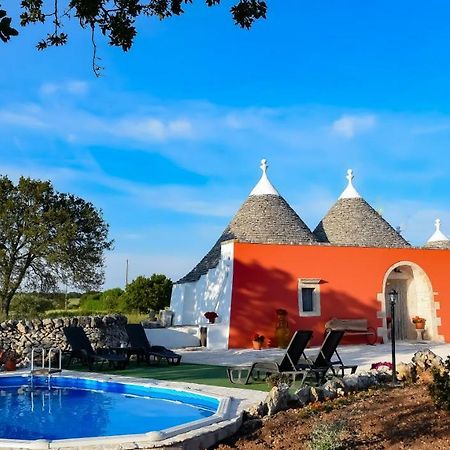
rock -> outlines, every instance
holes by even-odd
[[[268,412],[269,417],[279,411],[287,409],[290,398],[289,390],[289,386],[281,384],[281,385],[273,387],[266,398],[265,403],[267,404]]]
[[[321,387],[316,387],[312,386],[310,392],[310,396],[311,402],[320,402],[324,400],[324,395],[323,388]]]
[[[343,377],[343,381],[345,385],[346,392],[354,392],[358,390],[358,375],[356,374],[349,374],[351,375],[346,375]]]
[[[358,391],[361,391],[366,390],[375,385],[378,384],[377,377],[374,375],[368,372],[363,372],[358,374],[357,373],[358,387],[357,386]]]
[[[309,386],[305,386],[294,393],[297,397],[298,401],[301,406],[305,406],[311,402],[311,387]]]
[[[262,417],[268,414],[268,407],[266,403],[264,402],[260,402],[259,404],[251,406],[246,412],[249,416],[254,417]]]
[[[333,377],[329,380],[322,386],[324,390],[336,393],[336,396],[344,396],[347,392],[347,387],[343,379],[337,377]]]
[[[416,367],[413,362],[409,363],[406,363],[408,364],[401,362],[396,366],[397,372],[397,379],[401,381],[411,382],[415,382],[417,377]]]

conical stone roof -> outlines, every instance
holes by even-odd
[[[213,247],[194,269],[178,281],[177,283],[192,282],[197,280],[210,269],[216,267],[220,259],[221,251],[221,243],[230,240],[235,239],[241,242],[258,243],[293,244],[310,244],[318,241],[304,222],[280,195],[267,178],[267,161],[262,159],[261,168],[263,172],[262,177],[238,211]]]
[[[435,231],[424,246],[426,248],[449,249],[450,249],[450,241],[446,235],[441,231],[440,227],[441,223],[440,219],[436,219],[435,224]]]
[[[410,247],[410,244],[376,211],[361,197],[352,184],[353,177],[353,173],[350,168],[347,173],[348,185],[337,201],[330,209],[322,221],[318,224],[313,233],[320,242],[324,242],[336,245],[342,245],[372,247]]]

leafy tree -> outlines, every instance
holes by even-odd
[[[27,318],[32,318],[41,317],[45,311],[50,310],[54,308],[54,304],[52,300],[36,294],[25,294],[21,294],[15,295],[11,303],[11,311],[13,316],[20,319]]]
[[[0,310],[4,315],[8,315],[12,299],[19,288],[36,289],[41,292],[46,292],[64,283],[84,290],[101,285],[104,278],[104,251],[112,248],[112,241],[108,241],[108,226],[104,221],[101,214],[92,204],[71,194],[60,193],[54,190],[50,182],[21,177],[16,186],[7,177],[3,175],[0,179]]]
[[[65,21],[74,16],[82,27],[90,29],[93,46],[93,69],[98,74],[101,68],[97,65],[95,36],[97,31],[108,37],[110,45],[120,47],[127,52],[131,47],[137,32],[135,25],[137,18],[141,16],[155,16],[161,20],[174,16],[178,16],[184,13],[184,5],[193,3],[193,0],[66,0],[56,0],[45,2],[41,0],[21,0],[20,25],[25,26],[36,23],[44,23],[48,20],[52,20],[52,30],[37,45],[38,50],[42,50],[50,46],[59,46],[67,43],[68,35],[62,31]],[[238,2],[229,9],[236,25],[249,29],[255,20],[266,17],[267,6],[264,0],[234,0]],[[17,30],[11,26],[11,19],[5,10],[0,10],[0,39],[6,42],[13,36],[17,36]],[[205,0],[206,5],[210,7],[221,4],[221,0]]]
[[[114,312],[118,311],[122,309],[122,302],[121,302],[124,292],[121,288],[113,288],[102,292],[100,300],[106,311],[110,312]]]
[[[160,274],[154,274],[149,278],[140,275],[126,287],[125,296],[125,302],[127,310],[131,311],[135,310],[140,312],[147,313],[151,309],[158,311],[169,305],[172,291],[172,281],[164,275]]]

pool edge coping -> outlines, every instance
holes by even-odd
[[[141,434],[50,440],[22,440],[0,439],[0,448],[23,449],[75,449],[88,448],[92,450],[97,449],[158,448],[182,444],[182,449],[199,448],[204,448],[212,445],[237,431],[242,421],[242,416],[244,409],[261,400],[267,395],[267,392],[222,387],[218,386],[158,380],[149,378],[142,378],[110,374],[103,374],[87,372],[64,371],[57,377],[80,378],[108,382],[113,382],[160,388],[167,388],[186,393],[191,393],[203,396],[212,397],[220,401],[216,411],[212,416],[165,429],[161,432],[157,431]],[[3,373],[0,376],[30,376],[28,371],[18,371],[17,372]],[[204,445],[198,445],[204,441]]]

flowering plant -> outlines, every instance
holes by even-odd
[[[212,311],[209,311],[205,313],[204,312],[204,317],[210,321],[215,319],[219,316],[218,315],[216,312]]]
[[[376,362],[378,363],[374,363],[371,365],[371,369],[375,369],[377,370],[381,368],[386,368],[390,370],[392,370],[392,363],[390,362]]]
[[[412,318],[412,323],[416,324],[421,323],[425,323],[426,321],[426,319],[419,316],[415,316],[413,317]]]
[[[255,333],[253,337],[253,341],[259,342],[262,343],[264,342],[265,338],[263,335],[259,335],[258,333]]]

